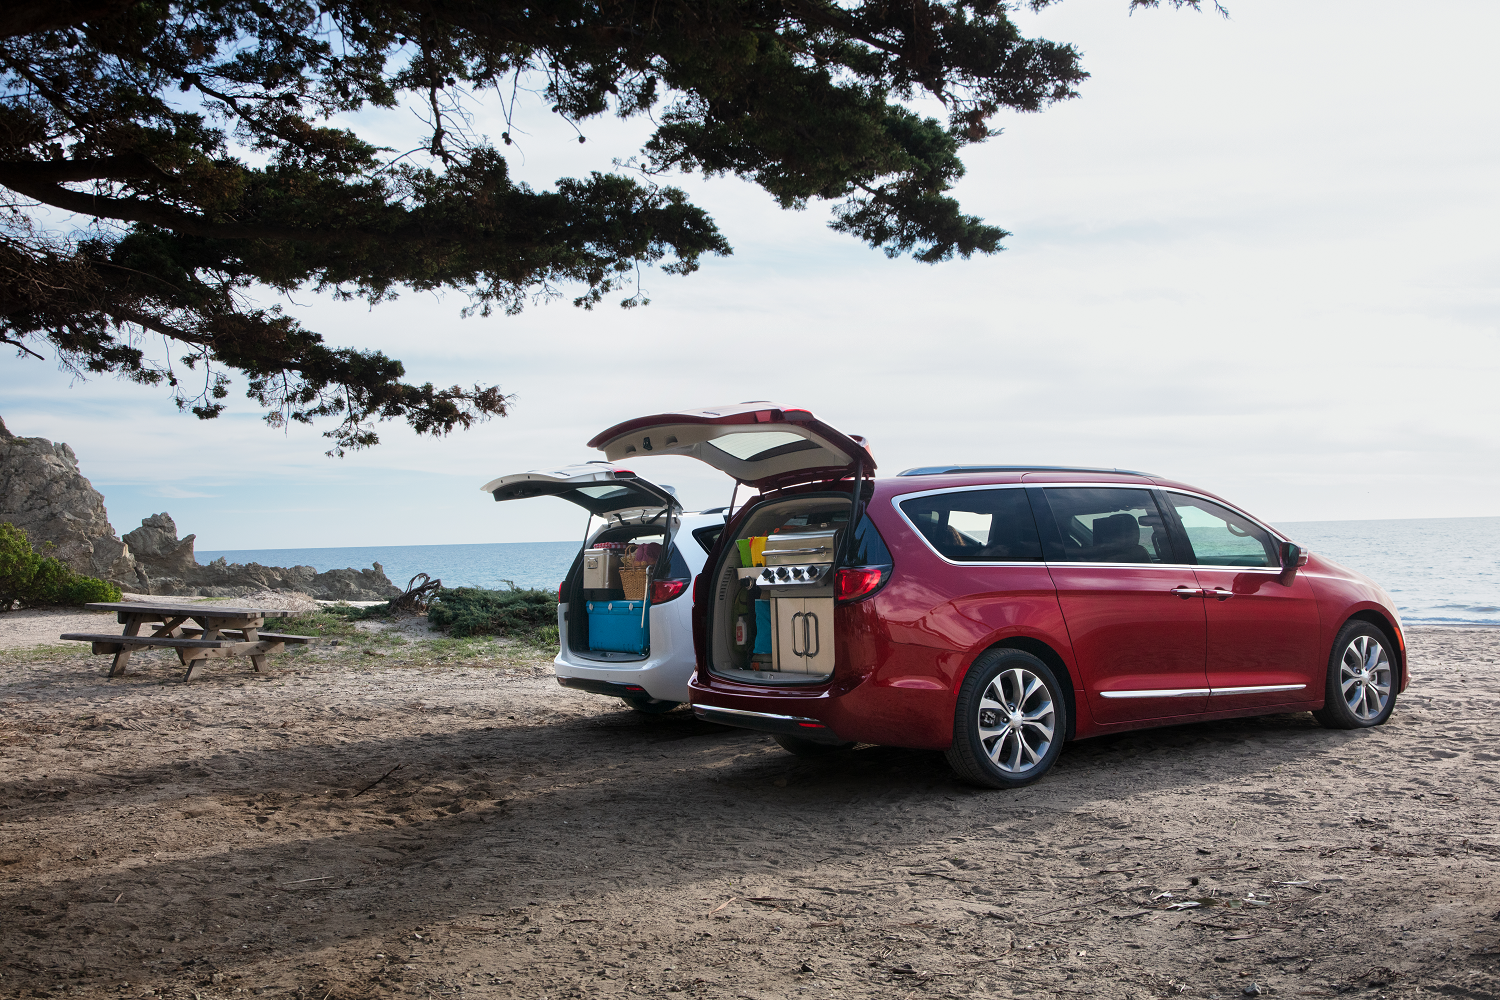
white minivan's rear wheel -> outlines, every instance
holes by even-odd
[[[1067,710],[1063,689],[1049,666],[1032,654],[1011,647],[988,650],[976,659],[960,690],[956,708],[953,741],[945,756],[959,775],[972,783],[991,788],[1016,788],[1038,780],[1051,768],[1060,752],[1067,728]]]
[[[635,711],[650,715],[666,714],[680,706],[681,702],[643,697],[622,697],[621,700],[630,708]]]

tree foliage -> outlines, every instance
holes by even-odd
[[[48,343],[71,370],[170,385],[179,404],[206,419],[220,414],[235,370],[273,423],[335,417],[334,452],[375,443],[374,420],[402,418],[420,432],[440,434],[507,411],[508,399],[497,387],[408,385],[401,362],[376,351],[330,346],[279,308],[254,305],[255,292],[311,290],[378,303],[404,290],[463,292],[477,312],[513,311],[571,287],[584,308],[622,290],[626,306],[642,302],[636,277],[643,265],[684,275],[731,249],[708,215],[658,178],[679,171],[737,175],[760,185],[785,207],[832,201],[835,227],[887,252],[929,262],[997,251],[1006,232],[964,212],[947,192],[962,174],[961,147],[988,138],[1000,110],[1034,111],[1071,96],[1085,75],[1073,46],[1023,37],[1001,0],[537,0],[13,0],[0,11],[0,185],[10,193],[0,225],[0,336],[24,355]],[[502,148],[467,126],[476,100],[501,98],[535,85],[556,114],[576,123],[604,114],[653,115],[656,127],[631,171],[562,179],[546,192],[512,180]],[[407,106],[423,113],[427,132],[419,150],[380,149],[344,123],[363,109]],[[40,224],[39,207],[86,224],[75,232]],[[909,107],[920,96],[941,101],[947,120],[921,116]],[[143,344],[164,337],[166,355],[150,355]]]

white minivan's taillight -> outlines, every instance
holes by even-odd
[[[687,590],[688,580],[674,579],[653,581],[651,598],[652,604],[660,604],[674,599]]]

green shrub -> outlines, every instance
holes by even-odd
[[[512,590],[500,591],[475,588],[445,588],[438,591],[428,610],[429,622],[456,637],[494,635],[523,639],[538,645],[552,645],[557,643],[557,597],[552,590]]]
[[[77,606],[99,602],[119,602],[122,597],[121,589],[100,579],[73,574],[59,589],[56,603]]]
[[[56,604],[79,605],[94,602],[119,601],[122,595],[118,587],[101,580],[76,574],[63,561],[34,552],[25,531],[8,522],[0,522],[0,611],[10,609],[17,600],[24,606]]]

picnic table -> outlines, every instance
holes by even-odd
[[[174,648],[186,669],[183,681],[190,680],[195,669],[208,660],[247,655],[256,673],[263,669],[268,655],[282,651],[287,644],[306,644],[315,641],[315,637],[263,631],[266,618],[290,618],[292,611],[232,606],[210,603],[181,604],[133,602],[87,603],[88,610],[116,611],[117,621],[125,626],[122,634],[66,633],[60,639],[91,642],[93,654],[114,654],[109,677],[123,676],[130,654],[137,649]],[[154,626],[149,635],[140,635],[144,626]]]

